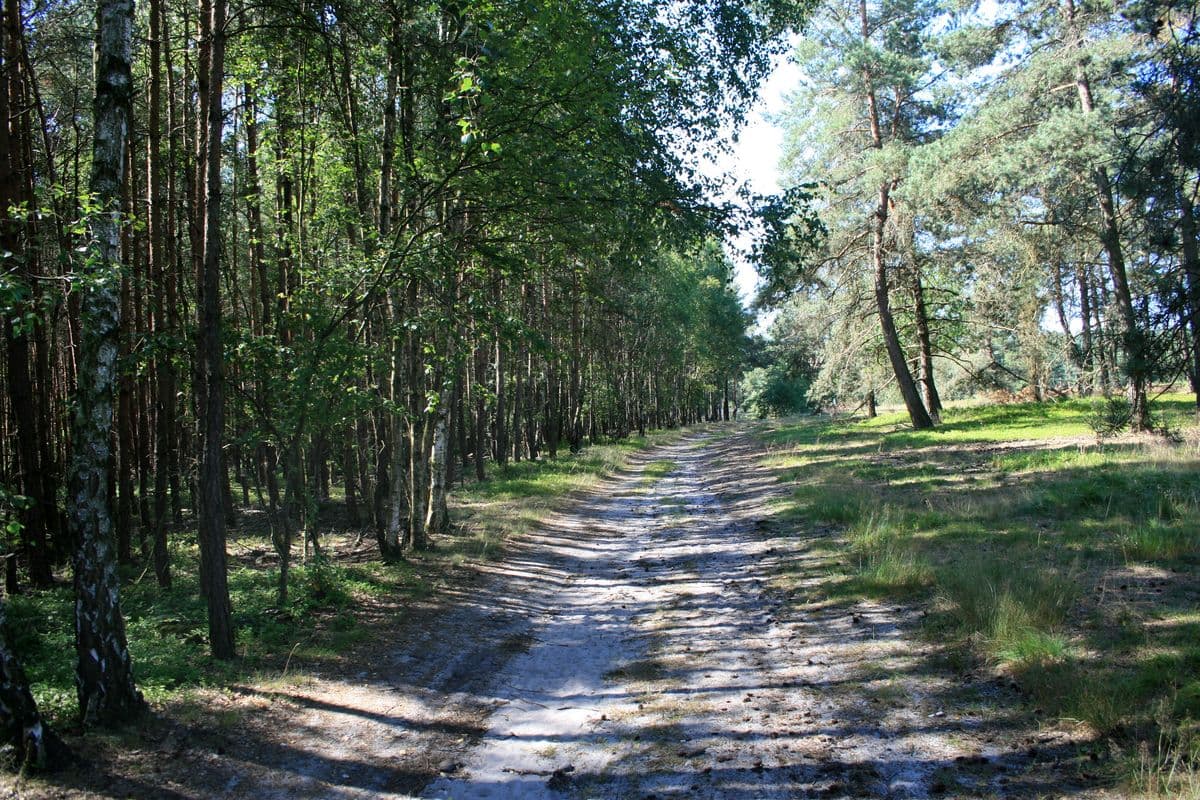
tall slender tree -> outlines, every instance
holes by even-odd
[[[203,128],[207,143],[204,149],[203,228],[199,313],[200,392],[201,430],[203,447],[200,470],[199,531],[203,593],[208,605],[209,641],[213,657],[230,660],[236,654],[227,581],[226,525],[225,404],[225,376],[221,284],[221,206],[222,184],[221,161],[224,115],[222,91],[225,71],[226,0],[202,0],[202,23],[207,46],[207,58],[202,67],[206,74],[200,90],[207,95],[207,116]]]
[[[79,266],[73,290],[80,294],[81,336],[72,438],[73,451],[67,500],[69,520],[76,543],[74,561],[77,694],[85,723],[118,725],[144,712],[145,703],[135,684],[120,604],[110,488],[113,479],[111,444],[120,324],[120,210],[133,89],[131,70],[133,14],[133,0],[98,0],[96,18],[94,125],[90,187],[90,238],[85,262]]]

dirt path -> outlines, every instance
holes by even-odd
[[[452,757],[449,769],[421,795],[428,798],[647,797],[867,797],[1077,795],[1066,759],[1068,733],[1038,727],[1007,688],[983,678],[967,679],[930,669],[934,649],[914,639],[916,611],[861,603],[797,602],[772,590],[771,577],[782,558],[801,565],[807,576],[801,587],[819,598],[830,558],[813,547],[821,531],[780,533],[769,520],[771,498],[783,490],[772,473],[758,465],[758,448],[745,432],[731,436],[696,434],[654,451],[644,461],[670,461],[675,467],[657,482],[634,471],[591,502],[560,518],[549,533],[554,576],[531,594],[544,617],[531,629],[532,645],[496,674],[490,699],[497,707],[483,735]]]
[[[204,742],[194,732],[148,742],[170,765],[143,779],[126,777],[112,788],[123,796],[274,798],[500,798],[1091,797],[1071,732],[1040,723],[1011,690],[988,675],[964,676],[937,666],[938,648],[917,636],[918,609],[829,598],[830,564],[845,556],[827,545],[829,531],[801,529],[772,520],[773,500],[788,490],[761,461],[762,451],[749,430],[703,430],[639,455],[627,470],[526,538],[511,554],[414,617],[396,641],[375,642],[359,672],[236,690],[227,697],[240,726]],[[784,594],[772,581],[784,563],[802,578]]]

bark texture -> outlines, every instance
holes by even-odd
[[[1125,356],[1125,371],[1129,382],[1127,392],[1130,405],[1130,427],[1136,431],[1150,430],[1151,422],[1148,401],[1148,384],[1152,363],[1149,342],[1136,317],[1128,279],[1113,188],[1107,169],[1098,163],[1092,167],[1089,177],[1094,188],[1100,212],[1099,229],[1122,329],[1122,343]],[[1095,112],[1093,95],[1087,73],[1081,61],[1076,67],[1075,83],[1081,109],[1086,116]],[[1082,39],[1078,29],[1074,0],[1066,0],[1066,16],[1077,48],[1082,48]]]
[[[140,714],[146,706],[135,686],[120,605],[111,501],[112,463],[111,445],[120,319],[120,197],[132,95],[131,68],[132,0],[100,0],[97,10],[93,161],[90,188],[97,207],[92,216],[91,243],[75,289],[80,293],[81,333],[76,400],[72,430],[73,449],[68,496],[68,517],[77,544],[74,561],[77,692],[84,724],[118,725]]]
[[[1196,412],[1200,415],[1200,255],[1197,244],[1197,228],[1192,200],[1181,192],[1181,231],[1183,259],[1186,277],[1187,316],[1190,333],[1192,385],[1195,396]]]
[[[234,657],[235,651],[227,580],[225,470],[223,455],[224,415],[224,374],[220,272],[221,141],[223,128],[222,89],[223,84],[225,0],[211,0],[207,28],[210,39],[208,71],[207,136],[205,182],[200,348],[204,381],[202,410],[203,451],[200,475],[199,536],[202,566],[201,570],[208,607],[210,648],[214,657],[225,660]]]
[[[0,598],[0,742],[14,747],[19,767],[43,770],[51,770],[61,765],[69,754],[64,744],[42,719],[30,690],[27,677],[19,660],[8,642],[5,606]]]
[[[924,406],[901,345],[890,302],[890,285],[885,254],[885,237],[891,199],[892,180],[880,185],[871,221],[871,252],[876,308],[891,366],[914,428],[919,429],[933,428],[934,423]],[[864,75],[868,118],[873,149],[883,149],[883,138],[879,108],[870,72]],[[869,25],[866,2],[861,0],[859,8],[862,35],[864,42],[869,38]]]

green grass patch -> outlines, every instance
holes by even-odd
[[[809,587],[797,601],[854,602],[862,598],[915,600],[927,605],[929,638],[945,644],[940,662],[973,669],[983,662],[1014,677],[1046,713],[1085,722],[1099,732],[1143,744],[1158,731],[1200,726],[1200,622],[1195,603],[1200,594],[1200,455],[1194,446],[1153,440],[1099,442],[1088,423],[1097,401],[1082,399],[1062,402],[997,405],[954,404],[944,412],[944,424],[931,431],[912,431],[904,414],[885,414],[871,420],[807,418],[777,422],[762,434],[769,451],[763,462],[793,489],[777,512],[800,533],[817,532],[805,550],[837,548],[820,562],[832,571],[822,588]],[[1196,424],[1191,395],[1166,395],[1152,405],[1157,422],[1175,428]]]
[[[908,543],[910,534],[900,512],[888,505],[861,517],[850,530],[848,536],[855,567],[852,585],[865,595],[878,597],[905,596],[918,593],[932,584],[933,571]]]
[[[798,516],[810,521],[829,523],[850,523],[858,520],[863,511],[863,497],[847,487],[813,485],[797,486],[793,496],[794,501],[787,513],[792,516]]]
[[[642,484],[645,486],[651,486],[672,473],[677,467],[676,461],[668,460],[657,460],[646,464],[642,471]]]
[[[631,454],[679,438],[679,431],[653,431],[644,436],[636,436],[614,443],[590,446],[577,454],[562,452],[558,457],[511,463],[497,470],[486,480],[469,483],[454,490],[452,514],[457,534],[437,543],[440,555],[456,563],[477,559],[496,559],[503,553],[506,542],[537,527],[551,510],[569,496],[591,490],[603,479],[624,468]]]
[[[426,581],[412,564],[341,564],[312,561],[292,568],[289,603],[284,609],[277,608],[275,594],[278,572],[274,569],[234,566],[228,574],[239,659],[233,662],[215,661],[208,656],[206,603],[200,598],[197,580],[198,556],[195,546],[178,539],[173,542],[173,586],[167,590],[160,589],[148,575],[127,571],[121,597],[137,685],[152,703],[166,702],[187,688],[219,686],[279,668],[290,653],[295,662],[331,661],[341,657],[345,650],[370,634],[354,613],[362,601],[381,596],[397,599],[420,594]],[[77,713],[74,685],[74,655],[71,588],[65,583],[58,588],[20,595],[7,599],[9,626],[15,648],[23,658],[38,705],[55,725],[72,722]]]
[[[938,592],[958,630],[967,636],[978,638],[986,655],[999,662],[1019,668],[1060,659],[1066,654],[1066,640],[1062,633],[1068,612],[1080,592],[1079,582],[1074,577],[1005,559],[965,556],[943,565],[939,570],[936,583]]]
[[[1193,516],[1170,519],[1152,518],[1139,523],[1127,525],[1118,537],[1119,544],[1127,562],[1194,561],[1200,553],[1200,522]]]
[[[556,498],[589,488],[600,478],[613,473],[625,465],[630,454],[678,437],[678,433],[673,431],[653,431],[644,436],[636,436],[614,443],[590,446],[577,454],[562,453],[556,458],[511,462],[504,467],[494,469],[493,474],[483,481],[469,483],[454,490],[454,497],[465,501],[522,500],[541,498]]]

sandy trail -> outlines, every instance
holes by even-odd
[[[796,476],[783,480],[751,425],[741,423],[696,431],[638,454],[624,470],[511,544],[503,559],[458,567],[425,601],[372,607],[374,639],[305,672],[202,693],[203,712],[189,719],[182,711],[126,733],[98,774],[83,766],[75,779],[28,793],[20,783],[4,796],[263,800],[401,798],[765,798],[1111,798],[1085,730],[1046,719],[1003,677],[978,664],[951,663],[951,651],[921,632],[929,601],[884,605],[838,591],[849,557],[842,531],[781,515]]]
[[[747,427],[694,432],[639,455],[629,468],[525,538],[503,559],[436,600],[355,674],[320,677],[262,694],[243,748],[203,764],[228,797],[261,798],[633,798],[1090,797],[1070,767],[1071,736],[1036,721],[1011,689],[989,676],[962,676],[937,667],[937,646],[916,635],[919,610],[832,596],[830,565],[846,556],[830,545],[830,532],[775,520],[775,500],[789,491],[762,462],[763,450]],[[773,581],[783,565],[800,576],[785,593]],[[651,478],[646,464],[673,462],[665,477]],[[178,746],[181,758],[199,758],[186,744]]]
[[[498,707],[478,741],[421,795],[428,798],[607,797],[923,797],[942,790],[937,773],[968,763],[993,767],[975,780],[977,790],[1002,789],[1010,765],[970,734],[978,722],[939,707],[936,681],[915,670],[923,649],[905,638],[893,611],[872,606],[850,610],[817,607],[802,615],[769,588],[772,570],[780,558],[806,558],[806,537],[775,538],[765,533],[770,497],[781,490],[769,473],[758,467],[749,437],[693,434],[646,457],[676,464],[668,476],[652,483],[635,471],[593,501],[558,519],[549,534],[572,542],[559,547],[557,567],[567,573],[559,585],[540,586],[536,603],[548,611],[529,648],[496,676],[493,698]],[[854,687],[864,664],[889,678],[888,706]],[[814,585],[824,577],[814,568]]]

